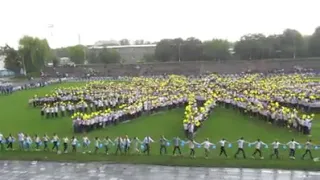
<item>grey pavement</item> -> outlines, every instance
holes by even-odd
[[[57,179],[62,180],[192,180],[203,180],[207,179],[214,180],[222,179],[231,180],[301,180],[320,180],[320,172],[294,171],[262,169],[248,169],[226,168],[204,168],[182,167],[159,166],[143,165],[116,164],[100,163],[68,163],[46,162],[39,162],[35,161],[31,162],[25,161],[0,161],[0,180],[53,180]]]

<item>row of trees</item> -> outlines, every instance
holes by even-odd
[[[54,57],[53,55],[46,39],[42,39],[26,36],[19,40],[19,46],[18,50],[16,50],[8,45],[1,47],[1,55],[5,55],[5,67],[10,70],[11,70],[16,73],[20,73],[24,74],[34,72],[39,72],[41,68],[43,68],[46,63],[52,61],[53,61]]]
[[[285,29],[282,34],[271,35],[267,36],[262,34],[248,34],[241,37],[240,40],[234,43],[221,39],[215,39],[208,41],[202,41],[196,38],[192,37],[185,39],[178,38],[174,39],[164,39],[157,43],[154,54],[146,54],[142,60],[147,62],[154,61],[158,61],[162,62],[169,61],[220,60],[243,59],[248,59],[257,60],[262,59],[285,58],[312,57],[320,57],[320,28],[319,26],[311,36],[304,36],[296,30],[292,29]],[[121,58],[118,52],[114,50],[105,48],[101,49],[91,49],[85,46],[79,45],[64,48],[50,49],[49,45],[46,39],[41,39],[33,37],[25,36],[19,40],[19,48],[16,50],[7,45],[0,49],[1,54],[6,56],[5,61],[5,67],[10,70],[19,73],[21,69],[25,69],[25,73],[38,72],[49,62],[53,62],[54,65],[58,65],[60,57],[69,57],[71,61],[77,64],[84,64],[86,60],[90,63],[104,63],[104,64],[121,62]],[[119,45],[130,45],[129,39],[121,39]],[[136,40],[134,44],[138,45],[151,43],[143,40]]]
[[[0,48],[0,55],[5,55],[5,68],[9,69],[17,74],[22,74],[39,73],[45,65],[51,63],[55,66],[59,65],[60,61],[58,60],[63,57],[68,57],[73,63],[78,64],[84,64],[86,59],[88,59],[90,63],[115,63],[120,62],[120,56],[115,50],[107,49],[91,50],[84,46],[80,45],[73,46],[64,48],[51,49],[46,39],[40,39],[35,37],[25,36],[19,40],[19,46],[17,50],[13,48],[8,45]]]
[[[221,39],[215,39],[208,41],[201,42],[200,40],[193,37],[184,40],[180,38],[172,39],[164,39],[157,43],[154,60],[165,61],[181,61],[204,60],[217,60],[240,59],[263,59],[286,58],[309,57],[320,57],[320,28],[319,26],[311,36],[304,36],[296,30],[292,29],[285,29],[282,34],[271,35],[267,36],[262,34],[249,34],[242,36],[240,40],[234,43]]]
[[[72,47],[54,49],[53,51],[56,56],[61,58],[62,57],[69,57],[72,62],[76,64],[84,64],[86,60],[90,63],[94,64],[95,63],[101,64],[115,63],[120,62],[120,55],[117,51],[110,49],[105,48],[99,49],[91,49],[85,46],[79,45],[75,45],[77,46],[70,46]]]

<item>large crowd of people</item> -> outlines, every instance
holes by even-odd
[[[130,120],[142,115],[179,107],[185,107],[185,117],[182,121],[183,126],[187,136],[192,139],[194,133],[208,117],[213,108],[217,105],[221,105],[227,108],[232,108],[237,109],[241,112],[250,116],[255,116],[268,122],[282,127],[294,129],[304,134],[310,134],[312,128],[313,112],[318,110],[320,96],[319,95],[320,84],[312,82],[301,74],[282,75],[280,74],[243,74],[221,75],[214,74],[198,77],[188,77],[175,75],[158,77],[140,77],[132,78],[128,81],[120,83],[116,82],[97,81],[89,82],[84,86],[56,88],[53,92],[42,97],[36,95],[28,102],[36,107],[41,107],[41,115],[46,118],[54,118],[62,116],[69,116],[73,119],[74,132],[88,132],[98,128],[103,128],[109,125],[114,125],[120,122]]]
[[[54,84],[62,82],[68,80],[65,78],[63,79],[54,79],[40,80],[36,81],[34,80],[30,80],[26,82],[22,83],[1,82],[0,83],[0,95],[9,95],[17,91],[25,90],[30,89],[38,88],[40,87],[44,87],[50,84]]]

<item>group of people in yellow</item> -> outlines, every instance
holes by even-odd
[[[193,134],[202,124],[207,118],[216,104],[222,105],[228,108],[234,108],[245,114],[259,117],[267,121],[284,127],[293,128],[306,134],[310,134],[314,114],[308,112],[316,107],[320,97],[319,91],[320,87],[317,83],[313,83],[302,75],[298,74],[288,75],[275,75],[247,74],[225,75],[212,74],[198,78],[192,78],[183,76],[171,75],[167,77],[159,77],[155,78],[139,77],[133,78],[127,82],[117,82],[95,81],[79,87],[57,88],[53,93],[41,98],[37,97],[30,101],[43,106],[42,115],[47,114],[47,117],[54,117],[62,115],[71,114],[75,132],[85,132],[98,128],[102,128],[109,125],[133,119],[141,115],[178,107],[185,107],[185,117],[182,122],[185,131],[188,136],[193,136]]]

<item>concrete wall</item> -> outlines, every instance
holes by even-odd
[[[272,70],[279,69],[283,69],[286,71],[291,71],[295,66],[299,66],[305,68],[311,68],[316,70],[320,70],[320,58],[309,58],[305,59],[292,59],[270,60],[241,60],[213,62],[207,61],[178,62],[157,63],[143,64],[114,64],[102,65],[96,64],[79,66],[75,68],[59,67],[55,70],[61,73],[65,73],[77,75],[82,74],[89,68],[95,69],[98,72],[103,76],[131,76],[148,75],[173,74],[183,74],[187,75],[204,73],[208,72],[223,73],[236,73],[243,72],[248,70],[262,72],[266,72]],[[54,72],[52,68],[46,68],[46,72],[50,73]]]

